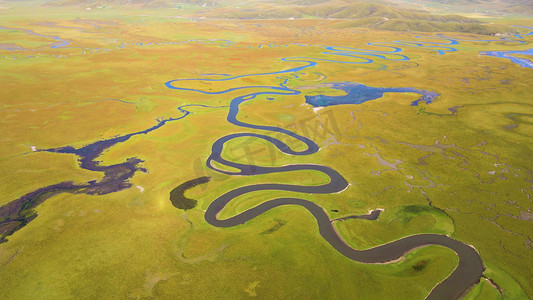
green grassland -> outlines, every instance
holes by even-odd
[[[249,123],[282,127],[313,139],[322,149],[309,156],[287,156],[263,141],[241,138],[227,142],[222,157],[238,162],[269,166],[309,163],[327,165],[342,174],[351,185],[343,193],[322,195],[269,191],[254,192],[233,200],[219,216],[227,218],[267,200],[280,197],[300,197],[320,204],[332,219],[365,214],[380,207],[384,210],[377,221],[354,219],[334,222],[337,230],[353,248],[366,249],[418,233],[443,233],[477,248],[486,267],[485,277],[464,298],[469,299],[525,299],[533,297],[531,196],[533,192],[532,131],[532,72],[507,60],[479,55],[478,51],[530,49],[533,39],[527,36],[523,45],[506,42],[460,42],[456,52],[439,55],[427,48],[402,47],[411,61],[392,61],[376,58],[374,64],[353,65],[321,62],[297,78],[284,75],[248,77],[226,82],[193,82],[187,87],[213,91],[220,91],[241,86],[276,86],[288,78],[287,85],[303,92],[293,96],[258,97],[240,106],[239,119]],[[260,130],[240,128],[225,121],[229,108],[190,107],[191,114],[147,134],[137,135],[106,150],[98,159],[102,165],[118,164],[133,156],[142,159],[147,172],[137,172],[131,180],[132,188],[105,195],[61,194],[48,199],[36,209],[39,216],[0,244],[0,299],[127,298],[196,299],[217,298],[299,298],[422,299],[457,265],[457,257],[447,248],[432,246],[415,250],[393,264],[368,265],[352,262],[335,251],[319,234],[315,220],[304,208],[287,206],[273,209],[243,225],[224,229],[212,227],[204,221],[204,211],[216,197],[238,187],[260,183],[323,184],[329,179],[320,173],[303,171],[254,176],[225,176],[203,166],[216,139],[235,132],[266,133]],[[31,145],[41,149],[72,145],[76,147],[149,128],[160,118],[180,117],[184,114],[175,108],[186,103],[226,107],[235,96],[267,89],[256,88],[215,95],[167,89],[163,83],[178,78],[199,78],[208,73],[240,75],[288,69],[303,63],[280,61],[286,57],[332,58],[324,53],[323,45],[373,49],[366,42],[414,41],[419,33],[344,27],[340,20],[194,20],[138,15],[131,13],[103,15],[69,10],[69,14],[18,18],[0,16],[1,38],[28,49],[17,51],[0,49],[1,122],[0,193],[2,206],[40,187],[66,181],[81,183],[101,179],[103,174],[80,169],[74,155],[31,151]],[[436,103],[409,106],[420,95],[388,93],[381,98],[358,105],[331,106],[315,111],[305,103],[304,95],[343,94],[319,84],[346,81],[358,82],[377,87],[412,87],[441,93]],[[186,196],[198,201],[197,207],[185,211],[174,208],[169,199],[170,191],[184,182],[202,176],[212,176],[212,181],[187,191]],[[30,29],[43,35],[58,36],[71,42],[67,48],[50,48],[53,39],[26,34],[16,28]],[[306,148],[303,144],[291,138],[270,133],[298,151]],[[491,37],[445,31],[456,38],[486,39]],[[529,21],[501,20],[500,25],[527,25]],[[258,45],[283,45],[299,42],[307,46],[262,47]],[[443,42],[434,36],[425,41]]]

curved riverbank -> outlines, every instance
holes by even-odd
[[[261,95],[297,95],[301,92],[287,86],[287,80],[276,86],[246,86],[233,88],[216,92],[200,90],[176,85],[194,81],[229,81],[238,78],[286,73],[292,74],[316,65],[316,61],[308,61],[301,58],[285,58],[284,61],[306,63],[302,66],[276,72],[234,76],[227,76],[223,78],[189,79],[174,80],[167,82],[167,88],[209,94],[223,94],[234,91],[255,88],[267,89],[267,91],[249,93],[232,99],[227,117],[227,121],[239,127],[284,134],[301,142],[308,146],[304,150],[296,151],[280,140],[265,134],[251,133],[236,133],[219,138],[212,144],[210,156],[206,159],[206,165],[213,170],[229,175],[251,176],[260,174],[279,173],[300,170],[312,170],[321,172],[331,178],[328,183],[316,186],[308,186],[272,183],[250,185],[237,188],[222,195],[211,202],[204,215],[205,221],[216,227],[231,227],[241,225],[274,208],[286,205],[298,205],[307,209],[317,221],[320,235],[338,252],[351,260],[363,263],[385,263],[392,262],[417,248],[433,245],[444,246],[454,251],[459,256],[459,264],[450,276],[435,286],[426,299],[452,299],[459,298],[473,285],[478,282],[484,271],[484,266],[478,252],[472,247],[444,235],[432,234],[422,234],[410,236],[370,249],[362,250],[352,249],[337,233],[333,225],[333,221],[320,206],[307,200],[296,198],[280,198],[267,201],[227,219],[218,219],[217,216],[229,202],[242,195],[257,191],[287,191],[311,194],[327,194],[343,192],[349,185],[345,178],[337,171],[329,167],[315,164],[299,164],[270,167],[233,162],[225,159],[221,155],[225,144],[235,138],[248,137],[262,139],[271,143],[280,151],[289,155],[309,155],[317,152],[319,148],[315,142],[306,137],[279,127],[252,124],[243,122],[238,119],[240,105]],[[417,105],[420,100],[428,104],[437,97],[437,93],[411,88],[388,89],[384,88],[371,88],[353,83],[336,84],[330,87],[345,90],[348,95],[335,98],[321,95],[317,99],[330,101],[329,105],[348,104],[358,104],[349,102],[344,104],[346,99],[362,95],[359,90],[363,87],[363,98],[370,100],[379,98],[386,92],[414,92],[423,95],[410,105]],[[229,171],[217,168],[214,163],[221,166],[225,166],[238,171]],[[368,218],[379,215],[375,213]]]
[[[64,182],[40,188],[6,204],[0,208],[0,243],[7,242],[7,237],[15,233],[38,216],[34,209],[46,200],[60,193],[70,193],[75,194],[80,193],[92,195],[103,195],[123,190],[133,186],[129,181],[138,171],[147,172],[141,165],[143,160],[135,157],[129,158],[124,162],[106,166],[101,165],[97,159],[105,151],[116,144],[124,142],[135,136],[149,133],[162,127],[170,122],[181,120],[193,113],[186,108],[191,107],[216,108],[223,108],[227,106],[210,106],[199,104],[188,104],[176,108],[183,114],[178,117],[157,120],[157,124],[144,130],[95,142],[79,148],[75,148],[71,146],[47,149],[32,149],[33,152],[48,152],[73,154],[78,157],[80,168],[91,171],[104,173],[104,177],[99,181],[94,180],[83,184],[75,184],[71,182]]]
[[[214,200],[206,211],[205,218],[208,223],[216,227],[231,227],[243,224],[269,210],[284,205],[298,205],[307,209],[317,221],[320,235],[334,248],[342,255],[354,261],[364,263],[383,263],[392,262],[418,248],[433,245],[439,245],[453,250],[459,258],[459,264],[451,275],[434,287],[426,299],[456,299],[462,296],[471,287],[479,281],[484,271],[484,266],[478,252],[472,247],[444,235],[434,234],[421,234],[409,236],[374,248],[363,250],[354,249],[350,246],[339,236],[326,212],[319,206],[311,201],[295,198],[279,198],[265,202],[228,219],[220,220],[216,216],[234,196],[234,190]]]
[[[533,68],[533,61],[528,59],[514,56],[515,55],[533,55],[533,48],[529,49],[516,51],[484,51],[480,52],[481,55],[492,56],[492,57],[503,58],[509,59],[512,62],[519,65],[520,66],[526,68]]]

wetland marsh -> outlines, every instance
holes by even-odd
[[[337,0],[320,3],[262,3],[242,8],[219,0],[203,7],[193,3],[178,7],[166,2],[140,1],[135,7],[81,4],[75,1],[53,1],[31,9],[26,3],[3,1],[0,19],[1,112],[2,118],[0,231],[0,297],[8,299],[94,298],[233,298],[490,299],[526,299],[532,297],[531,275],[533,166],[531,160],[533,105],[530,100],[533,83],[531,43],[533,22],[527,17],[513,18],[495,17],[488,22],[461,16],[440,16],[424,11],[413,12],[399,4],[368,5]],[[388,19],[368,19],[347,13],[378,11]],[[270,17],[257,19],[250,13],[259,7]],[[330,6],[343,10],[342,16],[329,12]],[[300,17],[283,17],[288,12]]]

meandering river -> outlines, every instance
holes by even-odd
[[[450,276],[435,286],[426,299],[457,299],[479,280],[483,273],[484,266],[478,252],[472,247],[444,235],[432,234],[422,234],[409,236],[371,249],[361,250],[355,249],[348,245],[336,231],[328,214],[318,205],[308,200],[297,198],[279,198],[267,201],[227,219],[219,219],[217,216],[229,202],[242,195],[253,192],[266,190],[275,191],[290,191],[304,194],[325,194],[338,193],[348,188],[348,182],[340,173],[330,167],[314,164],[295,164],[276,167],[269,167],[232,162],[222,157],[224,145],[230,140],[241,137],[252,137],[270,142],[280,151],[289,155],[309,155],[319,151],[318,145],[308,138],[279,127],[253,124],[244,122],[238,119],[239,105],[265,94],[268,99],[277,95],[297,95],[301,92],[287,86],[288,80],[284,80],[281,84],[272,86],[241,86],[219,91],[208,91],[187,87],[191,82],[198,81],[212,82],[229,81],[245,77],[258,77],[267,75],[287,73],[299,77],[298,73],[317,64],[313,59],[299,58],[283,58],[287,62],[297,62],[304,65],[280,71],[234,76],[224,76],[220,78],[204,78],[173,80],[166,83],[167,87],[179,90],[209,94],[222,94],[239,90],[261,89],[232,99],[227,117],[227,121],[240,127],[266,131],[265,134],[251,133],[235,133],[220,138],[213,143],[210,156],[206,160],[207,167],[225,174],[247,176],[272,173],[281,173],[300,170],[312,170],[321,172],[329,177],[329,183],[316,186],[293,185],[276,183],[250,185],[231,190],[215,199],[211,202],[205,213],[205,220],[210,224],[217,227],[231,227],[243,224],[271,209],[286,205],[297,205],[306,208],[316,220],[320,234],[335,250],[349,259],[363,263],[378,263],[391,262],[420,247],[438,245],[446,247],[454,251],[459,256],[459,264]],[[345,82],[328,84],[330,88],[345,90],[346,95],[338,96],[319,95],[306,98],[307,102],[315,106],[358,104],[379,98],[388,92],[404,92],[421,94],[420,98],[410,104],[417,105],[421,100],[429,104],[439,96],[437,93],[409,87],[401,88],[389,88],[369,87],[356,83]],[[266,134],[274,132],[285,134],[307,145],[306,150],[296,151],[280,140]],[[238,171],[230,171],[215,167],[215,165],[227,166]]]
[[[430,299],[443,299],[458,298],[480,279],[484,270],[483,262],[475,249],[446,235],[430,234],[411,235],[371,249],[360,250],[350,247],[336,231],[328,214],[318,205],[308,200],[297,198],[279,198],[267,201],[227,219],[218,219],[218,215],[230,201],[241,195],[261,190],[298,192],[303,195],[340,193],[349,187],[347,181],[338,171],[326,166],[315,164],[293,164],[276,167],[269,167],[232,162],[222,157],[222,151],[226,143],[234,138],[247,137],[261,139],[271,143],[281,152],[290,155],[309,155],[319,151],[318,145],[310,139],[279,127],[247,123],[239,120],[239,108],[241,104],[266,95],[268,100],[279,95],[300,95],[300,91],[290,86],[290,78],[298,78],[305,74],[304,70],[316,67],[318,63],[371,64],[377,58],[381,61],[406,61],[410,58],[402,53],[402,47],[421,47],[441,54],[457,51],[456,46],[463,40],[437,35],[416,38],[428,39],[413,41],[396,41],[389,43],[367,43],[367,45],[381,50],[326,46],[321,54],[331,57],[288,57],[281,60],[294,67],[278,71],[233,76],[228,74],[206,74],[201,78],[171,80],[165,84],[168,88],[185,92],[194,92],[213,95],[219,95],[240,90],[243,94],[232,99],[228,107],[215,107],[228,109],[227,121],[239,127],[260,130],[265,133],[234,133],[220,138],[213,143],[210,156],[206,160],[206,166],[223,174],[247,176],[305,170],[321,172],[329,177],[329,183],[317,186],[294,185],[275,183],[250,185],[231,190],[213,200],[205,213],[205,220],[215,227],[231,227],[243,224],[269,210],[283,205],[298,205],[308,210],[316,220],[320,235],[339,253],[352,260],[363,263],[376,263],[391,262],[420,247],[438,244],[454,251],[459,256],[459,264],[450,276],[436,285],[426,298]],[[104,173],[104,178],[100,182],[92,181],[81,185],[65,182],[41,188],[7,204],[0,209],[0,242],[7,241],[6,237],[12,234],[37,216],[32,210],[46,199],[59,193],[107,194],[130,187],[129,179],[138,171],[144,171],[139,158],[131,158],[122,163],[109,166],[101,166],[96,159],[107,149],[134,136],[151,133],[169,122],[180,120],[190,114],[188,106],[211,107],[204,104],[179,106],[180,117],[158,120],[155,125],[145,130],[95,142],[84,147],[76,148],[68,146],[50,149],[37,149],[41,151],[73,154],[79,157],[80,168]],[[336,105],[354,105],[378,99],[386,93],[418,93],[420,97],[409,104],[415,106],[422,102],[429,104],[439,98],[439,93],[416,87],[372,87],[354,82],[331,82],[323,86],[345,91],[347,95],[337,96],[316,95],[306,97],[307,103],[317,107]],[[196,89],[189,84],[197,82],[227,82],[244,77],[259,77],[282,74],[286,76],[276,85],[260,85],[238,86],[218,91]],[[280,140],[268,135],[272,133],[280,133],[291,137],[306,145],[304,150],[296,151]],[[69,43],[54,36],[46,36],[58,41],[52,47],[64,47]],[[215,166],[228,166],[238,171],[228,171]],[[515,40],[500,40],[485,40],[515,43]],[[522,35],[514,37],[522,40]]]

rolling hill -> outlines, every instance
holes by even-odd
[[[187,5],[204,7],[217,5],[219,2],[216,0],[182,0],[178,1],[158,0],[53,0],[46,3],[42,6],[67,6],[88,8],[101,7],[111,7],[116,6],[147,9],[166,8],[174,7],[177,5]]]
[[[370,2],[347,0],[253,0],[248,1],[238,0],[48,0],[46,1],[22,1],[18,3],[35,3],[42,6],[51,7],[104,8],[155,9],[167,9],[185,6],[189,7],[188,11],[173,10],[169,12],[195,18],[220,19],[289,19],[316,18],[338,20],[327,26],[346,27],[360,27],[384,30],[403,31],[438,32],[458,32],[482,34],[487,35],[516,33],[514,29],[508,26],[488,24],[477,19],[451,14],[434,13],[421,9],[413,9],[416,3],[431,3],[437,6],[455,5],[463,7],[474,6],[495,5],[504,0],[389,0],[395,3],[383,0]],[[533,6],[529,0],[511,0],[505,5],[509,11],[513,10],[526,11],[528,7]]]
[[[223,7],[216,9],[198,11],[197,17],[236,19],[279,19],[320,18],[344,20],[336,26],[347,27],[362,27],[386,30],[405,31],[439,32],[457,32],[474,33],[488,35],[499,33],[510,33],[515,31],[505,26],[498,26],[482,23],[478,20],[458,15],[437,15],[423,10],[409,9],[389,2],[373,3],[335,0],[328,1],[312,1],[298,0],[285,3],[268,1],[258,1],[253,5],[242,7]]]
[[[472,12],[479,12],[491,15],[533,15],[533,1],[529,0],[391,0],[394,2],[421,5],[426,6],[439,11]]]

